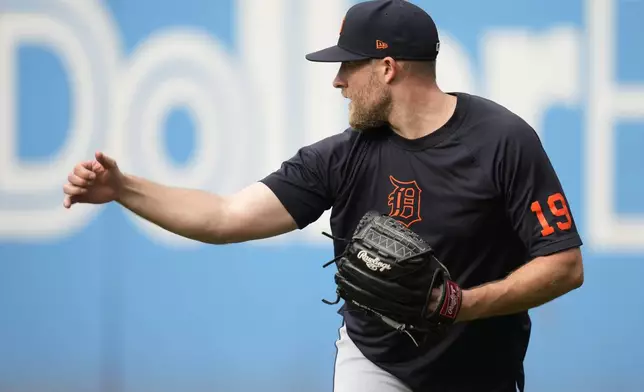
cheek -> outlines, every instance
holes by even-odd
[[[364,104],[368,102],[369,101],[369,97],[371,94],[371,89],[369,85],[361,85],[355,87],[352,98],[356,101]]]

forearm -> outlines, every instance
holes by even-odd
[[[579,250],[575,249],[546,257],[537,258],[518,269],[503,280],[464,290],[462,309],[459,315],[459,321],[463,321],[512,314],[528,310],[540,306],[577,288],[583,283],[583,269]]]
[[[198,190],[164,186],[142,178],[126,175],[123,186],[118,195],[117,202],[136,214],[153,223],[169,231],[184,237],[199,241],[210,243],[219,243],[224,241],[221,229],[225,215],[224,198],[220,196]]]

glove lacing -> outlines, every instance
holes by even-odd
[[[345,251],[336,257],[329,261],[323,265],[323,268],[325,268],[332,264],[336,262],[340,259],[346,254],[346,249]],[[322,232],[322,234],[334,240],[342,242],[349,242],[349,240],[342,238],[334,236],[331,234],[324,232]],[[337,297],[335,301],[329,301],[325,299],[322,299],[322,302],[328,305],[334,305],[339,303],[341,299],[340,295],[341,294],[337,293]]]

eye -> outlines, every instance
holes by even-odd
[[[347,70],[354,70],[359,68],[366,63],[365,61],[361,60],[357,60],[355,61],[348,61],[343,64]]]

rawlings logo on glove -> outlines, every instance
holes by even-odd
[[[362,260],[366,263],[367,267],[374,271],[378,270],[382,271],[391,269],[390,265],[382,262],[380,260],[378,257],[370,257],[368,253],[363,250],[358,253],[357,257]]]
[[[370,210],[360,221],[342,254],[324,265],[324,267],[336,262],[338,270],[334,277],[338,297],[335,302],[323,301],[328,304],[337,304],[342,297],[348,304],[356,306],[379,318],[388,325],[408,335],[417,344],[412,332],[440,331],[445,326],[451,325],[456,319],[460,310],[462,298],[462,290],[451,278],[449,271],[435,256],[430,245],[418,235],[391,217]],[[433,310],[429,309],[432,294],[438,294],[437,305]]]

